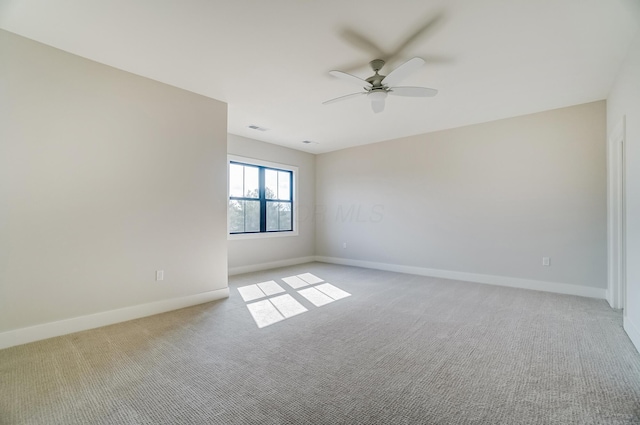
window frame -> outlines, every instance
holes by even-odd
[[[298,211],[298,190],[297,192],[298,167],[290,165],[271,162],[252,158],[233,155],[228,155],[227,166],[227,199],[226,203],[227,211],[227,235],[229,240],[296,236],[298,235],[298,227],[297,223]],[[290,187],[292,226],[292,230],[278,230],[266,231],[266,222],[265,225],[265,231],[234,233],[230,232],[230,218],[228,213],[229,201],[233,199],[241,200],[244,199],[260,202],[261,220],[261,230],[263,217],[266,221],[266,206],[267,202],[290,202],[279,200],[270,200],[266,198],[263,175],[266,169],[289,172],[291,173]],[[249,166],[258,167],[260,179],[258,188],[259,192],[259,198],[254,198],[234,197],[230,196],[230,167],[233,163]]]

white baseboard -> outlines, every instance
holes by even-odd
[[[176,298],[122,308],[83,316],[47,323],[0,333],[0,349],[81,331],[113,324],[165,312],[229,297],[229,288],[222,289]]]
[[[410,274],[434,277],[503,286],[581,296],[586,297],[604,299],[606,298],[606,289],[582,286],[571,284],[541,281],[501,276],[488,275],[418,267],[374,262],[332,257],[316,256],[315,260],[321,262],[361,267]]]
[[[623,318],[623,327],[633,344],[638,352],[640,352],[640,327],[636,326],[626,315]]]
[[[246,273],[255,272],[265,270],[296,265],[315,261],[315,256],[308,256],[306,257],[301,257],[271,262],[257,264],[253,264],[245,266],[233,267],[229,268],[228,273],[230,276],[235,275]]]

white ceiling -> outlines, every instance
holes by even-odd
[[[111,66],[229,103],[229,133],[316,153],[567,106],[606,98],[631,42],[640,25],[638,10],[639,0],[450,0],[446,1],[318,0],[0,0],[0,28]],[[375,57],[340,36],[345,29],[357,31],[385,49],[391,50],[427,21],[440,14],[443,18],[406,49],[406,57],[439,55],[450,60],[426,65],[402,83],[406,85],[433,87],[441,91],[434,99],[389,97],[385,112],[375,115],[364,98],[323,106],[323,101],[359,90],[327,73],[360,62],[364,64]],[[365,66],[351,72],[363,78],[370,76],[372,71]],[[247,128],[253,124],[270,129],[264,133]],[[310,140],[318,144],[303,145],[302,140]]]

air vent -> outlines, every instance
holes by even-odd
[[[302,143],[305,144],[318,144],[318,142],[316,142],[308,140],[303,140]]]
[[[254,130],[261,131],[263,132],[269,130],[266,128],[255,125],[249,125],[248,128],[250,128]]]

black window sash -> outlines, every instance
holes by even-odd
[[[289,170],[285,170],[276,168],[245,163],[234,161],[229,162],[233,164],[258,168],[258,175],[259,179],[258,186],[259,198],[237,197],[230,196],[229,200],[246,201],[260,201],[260,228],[259,232],[231,232],[231,234],[260,233],[269,233],[288,232],[293,231],[294,216],[293,203],[293,172]],[[265,171],[266,169],[281,172],[285,172],[289,174],[289,200],[273,199],[266,200],[266,188]],[[291,227],[287,230],[272,230],[268,231],[266,228],[267,216],[267,202],[290,203]]]

